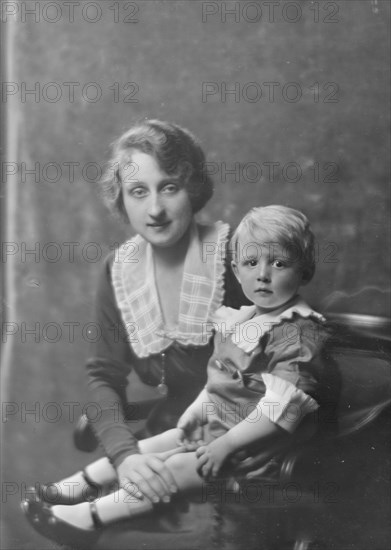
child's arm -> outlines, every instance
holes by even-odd
[[[198,471],[204,477],[217,475],[227,458],[236,452],[254,443],[269,439],[273,436],[281,434],[281,430],[290,433],[294,432],[305,414],[317,409],[318,405],[315,400],[291,383],[271,374],[263,374],[263,378],[267,389],[265,396],[261,398],[256,407],[247,417],[223,435],[206,446],[200,447],[196,452],[198,459]]]
[[[201,426],[206,423],[206,419],[204,417],[205,404],[209,401],[209,398],[206,389],[204,388],[195,400],[189,406],[178,420],[177,427],[180,431],[180,435],[178,439],[178,444],[181,445],[185,444],[188,450],[193,450],[201,444],[203,444]]]
[[[255,442],[259,442],[263,439],[275,435],[280,431],[278,426],[265,417],[261,418],[255,422],[248,417],[225,434],[210,443],[206,446],[201,446],[195,451],[198,458],[198,472],[204,478],[217,476],[225,461],[233,454],[238,451]]]

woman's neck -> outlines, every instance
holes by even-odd
[[[178,242],[173,245],[169,247],[152,247],[155,266],[168,267],[172,267],[177,266],[184,263],[188,249],[189,245],[190,237],[190,226],[185,233]]]

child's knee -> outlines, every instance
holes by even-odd
[[[166,464],[172,473],[176,474],[180,474],[189,470],[190,463],[192,463],[191,456],[196,454],[194,453],[180,453],[174,455],[167,459]]]

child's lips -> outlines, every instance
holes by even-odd
[[[257,293],[266,294],[270,294],[274,293],[269,289],[265,288],[260,288],[255,291]]]

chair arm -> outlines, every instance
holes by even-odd
[[[339,430],[338,437],[343,437],[360,431],[375,420],[385,409],[391,405],[391,397],[374,406],[370,406],[339,417]]]

